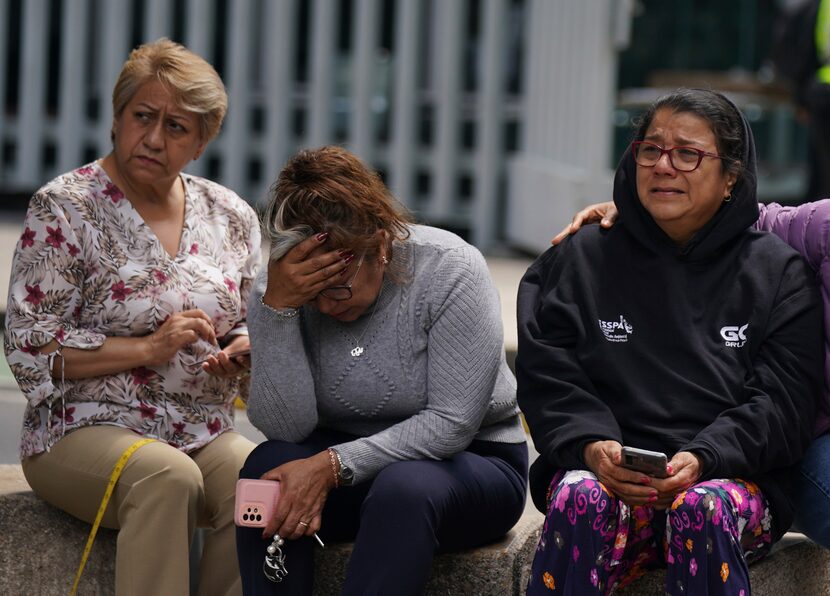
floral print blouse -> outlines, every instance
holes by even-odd
[[[54,339],[63,347],[95,350],[109,336],[144,336],[154,331],[173,313],[200,307],[212,318],[220,342],[247,331],[245,324],[247,298],[260,261],[260,234],[255,211],[232,191],[203,178],[182,174],[186,196],[184,226],[177,256],[171,257],[119,188],[114,184],[97,161],[55,178],[33,195],[13,259],[6,318],[5,355],[27,402],[19,451],[22,458],[48,450],[64,433],[87,425],[108,424],[129,428],[142,435],[158,438],[186,452],[199,448],[233,426],[233,400],[240,389],[238,380],[212,377],[201,369],[200,361],[219,349],[202,340],[178,352],[175,358],[163,366],[134,368],[120,373],[78,380],[53,378],[49,371],[51,357],[38,350]]]

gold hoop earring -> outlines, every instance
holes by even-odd
[[[732,199],[732,197],[731,192],[728,196],[723,199],[723,202],[726,203],[731,201]]]

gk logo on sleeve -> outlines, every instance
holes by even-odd
[[[729,347],[738,348],[743,347],[746,341],[746,331],[749,324],[745,324],[742,326],[725,326],[721,328],[720,335],[724,340],[724,346]]]

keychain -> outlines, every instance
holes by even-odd
[[[277,583],[282,581],[287,574],[287,570],[285,566],[285,555],[280,547],[284,544],[284,540],[276,533],[273,538],[273,542],[266,549],[267,553],[264,560],[263,567],[263,571],[266,577],[270,580]],[[325,546],[315,531],[313,536],[322,548]]]
[[[280,547],[284,544],[284,540],[276,533],[273,538],[273,542],[266,549],[267,553],[264,560],[263,567],[263,571],[266,577],[271,581],[278,583],[282,581],[287,576],[287,570],[285,566],[285,556]]]

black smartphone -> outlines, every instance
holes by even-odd
[[[249,348],[241,350],[227,353],[228,358],[233,358],[239,356],[245,356],[250,355],[252,349]],[[208,358],[197,362],[197,364],[201,364],[207,362]]]
[[[252,349],[248,348],[242,350],[231,352],[230,352],[226,355],[230,358],[231,358],[239,356],[245,356],[250,355]]]
[[[653,477],[660,478],[666,478],[667,457],[664,453],[624,446],[622,449],[622,467],[641,472]]]

